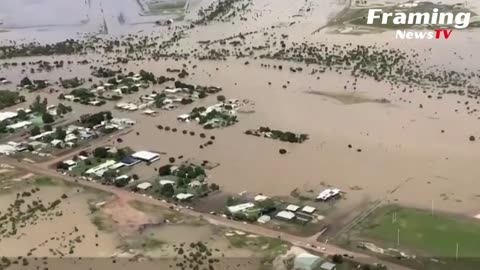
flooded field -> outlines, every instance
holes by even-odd
[[[39,2],[20,1],[32,7],[19,10],[17,4],[0,3],[10,12],[2,15],[4,33],[0,33],[3,42],[11,44],[32,39],[51,42],[86,34],[97,37],[63,55],[52,53],[42,55],[33,50],[18,50],[16,55],[1,60],[0,76],[14,82],[4,88],[21,91],[27,102],[3,110],[10,111],[27,106],[39,95],[51,104],[59,103],[58,94],[69,94],[72,89],[64,89],[58,84],[59,78],[85,78],[84,88],[93,89],[113,78],[92,77],[92,66],[101,66],[133,74],[145,70],[154,74],[155,81],[145,89],[121,97],[121,102],[137,102],[141,96],[175,88],[174,81],[195,85],[221,87],[223,99],[248,100],[248,107],[238,111],[236,124],[228,127],[207,130],[194,121],[180,122],[177,117],[191,112],[195,107],[207,107],[221,100],[216,93],[166,111],[153,105],[156,115],[148,116],[141,112],[115,109],[116,101],[109,101],[100,108],[64,100],[74,111],[64,118],[74,121],[85,113],[109,110],[116,116],[136,120],[133,131],[108,144],[162,153],[160,160],[149,166],[142,164],[131,170],[143,180],[156,178],[158,167],[172,163],[169,158],[204,160],[221,164],[208,172],[209,181],[218,183],[226,194],[251,193],[283,198],[293,197],[293,193],[315,195],[329,186],[342,190],[342,199],[333,203],[311,202],[328,208],[327,222],[345,225],[355,216],[378,202],[393,203],[418,208],[434,207],[442,211],[471,216],[479,214],[479,192],[474,189],[480,169],[476,164],[480,147],[479,111],[480,81],[477,48],[480,44],[477,28],[455,31],[448,43],[425,40],[396,40],[394,31],[387,29],[356,35],[341,35],[328,25],[344,8],[355,8],[345,1],[292,1],[288,0],[226,1],[219,7],[215,1],[130,1],[90,0],[74,2],[80,12],[54,21],[48,16],[32,16],[32,21],[15,19],[27,16]],[[116,253],[118,247],[130,244],[139,249],[143,244],[162,247],[148,252],[153,255],[168,256],[177,252],[180,244],[189,240],[212,242],[211,249],[219,249],[236,258],[253,256],[251,250],[238,250],[224,234],[204,224],[154,225],[169,218],[132,209],[128,202],[119,200],[105,205],[102,212],[114,221],[104,223],[106,228],[117,226],[114,230],[124,241],[105,233],[106,253]],[[245,131],[264,126],[307,134],[309,139],[300,144],[246,136]],[[52,84],[44,90],[32,92],[15,87],[27,75],[30,79],[47,80]],[[51,62],[64,61],[64,66],[47,71],[38,67],[39,60]],[[183,15],[184,19],[166,27],[155,26],[156,21]],[[200,132],[214,137],[210,146],[204,147]],[[476,12],[479,1],[469,1],[463,7]],[[128,237],[139,229],[136,219],[147,225],[138,236]],[[66,3],[51,0],[50,4],[62,7]],[[47,196],[54,197],[64,191],[56,190]],[[130,213],[122,217],[115,216],[115,212]],[[81,195],[72,196],[80,205]],[[387,3],[372,2],[368,5],[383,5]],[[86,227],[90,235],[94,227]],[[159,129],[158,124],[171,130]]]
[[[206,222],[185,217],[172,211],[160,209],[137,202],[128,203],[115,199],[112,195],[84,188],[48,178],[25,174],[11,167],[5,167],[0,173],[2,177],[11,179],[1,181],[2,193],[0,197],[2,218],[0,225],[1,230],[0,247],[3,257],[1,266],[11,266],[7,269],[16,269],[16,264],[23,267],[36,265],[55,269],[88,267],[92,269],[126,267],[141,265],[143,269],[152,269],[161,265],[175,269],[181,269],[177,264],[182,260],[172,259],[184,253],[189,254],[192,249],[204,253],[212,260],[204,263],[218,269],[256,269],[263,255],[257,258],[252,249],[237,245],[239,238],[247,237],[244,233],[238,235],[235,244],[225,234],[226,230],[213,227]],[[193,263],[196,259],[191,254],[184,258],[185,262]],[[44,203],[48,210],[35,211],[36,207]],[[23,204],[27,204],[29,210],[25,211]],[[51,203],[58,197],[59,203]]]
[[[8,39],[33,41],[32,39],[39,41],[60,41],[67,38],[75,38],[97,34],[108,35],[117,35],[141,32],[149,32],[156,28],[156,22],[172,19],[177,20],[183,20],[187,6],[187,1],[170,0],[166,1],[142,0],[80,0],[76,1],[44,0],[36,1],[22,0],[13,2],[7,1],[0,2],[0,30],[3,40]]]

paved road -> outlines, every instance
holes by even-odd
[[[348,254],[354,256],[356,261],[363,263],[381,263],[387,266],[389,270],[413,270],[413,269],[392,263],[379,260],[376,258],[365,254],[349,251],[334,245],[320,243],[310,237],[301,237],[277,231],[257,225],[230,220],[219,216],[205,214],[190,209],[182,208],[179,211],[183,214],[195,217],[202,218],[212,224],[267,237],[275,238],[279,238],[292,244],[306,249],[324,253],[328,255],[341,254]],[[126,202],[131,201],[139,201],[144,203],[166,208],[172,206],[172,204],[144,196],[140,194],[117,188],[113,186],[103,185],[95,182],[85,181],[77,181],[72,177],[63,175],[55,171],[48,168],[50,162],[46,163],[32,164],[11,159],[7,157],[0,157],[0,163],[11,165],[24,170],[37,174],[59,179],[114,194],[119,198]],[[325,248],[324,252],[319,248]]]

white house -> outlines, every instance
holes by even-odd
[[[317,209],[314,207],[308,206],[304,206],[301,211],[305,213],[311,214]]]
[[[152,162],[156,161],[160,159],[160,155],[157,153],[146,151],[140,151],[131,155],[131,157],[147,162]]]
[[[175,181],[171,180],[159,180],[160,187],[161,186],[163,186],[168,184],[175,185],[176,183]]]
[[[7,129],[11,129],[16,130],[23,128],[27,128],[28,126],[32,125],[32,122],[28,121],[23,121],[13,124],[7,126]]]
[[[138,189],[142,190],[146,190],[152,187],[152,184],[147,182],[144,182],[137,185],[137,187]]]
[[[287,210],[291,212],[296,212],[300,207],[296,205],[291,204],[287,206],[286,209]]]
[[[312,270],[317,268],[322,261],[322,260],[323,259],[318,256],[306,252],[300,254],[295,257],[294,261],[294,265],[293,269],[298,270]]]
[[[185,122],[189,122],[190,120],[191,119],[189,114],[181,114],[183,115],[179,115],[177,118],[178,121]]]
[[[229,206],[228,209],[230,213],[234,214],[240,212],[242,212],[248,209],[255,207],[255,204],[250,202],[246,203],[240,204],[239,205]]]
[[[176,194],[175,197],[177,199],[183,201],[181,200],[186,200],[190,199],[194,197],[194,195],[189,193],[178,193],[180,194]]]
[[[281,211],[276,214],[277,219],[278,218],[279,218],[287,220],[293,220],[295,218],[295,214],[289,211]]]

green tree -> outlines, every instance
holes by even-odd
[[[174,188],[172,184],[166,184],[162,186],[161,190],[161,194],[166,197],[171,197],[173,196],[175,192]]]
[[[23,110],[19,110],[18,112],[17,110],[17,118],[21,120],[28,120],[29,118],[28,114]]]
[[[164,176],[172,174],[171,173],[171,168],[172,166],[168,164],[163,166],[162,165],[159,169],[158,167],[158,172],[160,176]]]
[[[128,178],[122,178],[115,180],[114,184],[116,185],[114,186],[120,187],[124,187],[129,183],[130,179]]]
[[[217,97],[217,101],[221,102],[225,102],[226,99],[224,95],[218,95]]]
[[[52,131],[53,129],[51,125],[44,125],[44,130],[47,131]]]
[[[63,128],[59,127],[57,127],[55,131],[55,133],[56,139],[63,140],[65,139],[66,135],[67,135],[65,130]]]
[[[69,166],[63,162],[58,162],[57,165],[57,169],[60,170],[68,170]]]
[[[33,137],[34,136],[41,134],[41,131],[39,127],[37,126],[35,126],[31,129],[30,133]]]
[[[49,123],[53,123],[55,121],[53,116],[47,112],[44,112],[42,115],[42,119],[43,123],[47,124]]]
[[[107,158],[108,156],[108,150],[104,147],[99,147],[95,149],[93,155],[94,153],[94,157],[99,158]]]
[[[0,133],[6,133],[8,132],[7,127],[7,123],[5,121],[1,121],[0,124]]]
[[[41,98],[38,94],[35,99],[33,103],[30,105],[30,109],[35,113],[43,113],[47,111],[47,104],[48,104],[46,99],[45,98],[42,102],[41,99]]]
[[[31,80],[27,77],[25,77],[20,81],[20,85],[21,87],[30,86],[33,84]]]
[[[72,108],[69,106],[65,106],[64,104],[60,103],[59,103],[56,110],[57,114],[58,115],[60,116],[72,111]]]

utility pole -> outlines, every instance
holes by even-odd
[[[397,231],[397,246],[401,245],[400,244],[400,228],[398,228]]]
[[[458,241],[456,244],[456,260],[458,260],[459,246]]]

